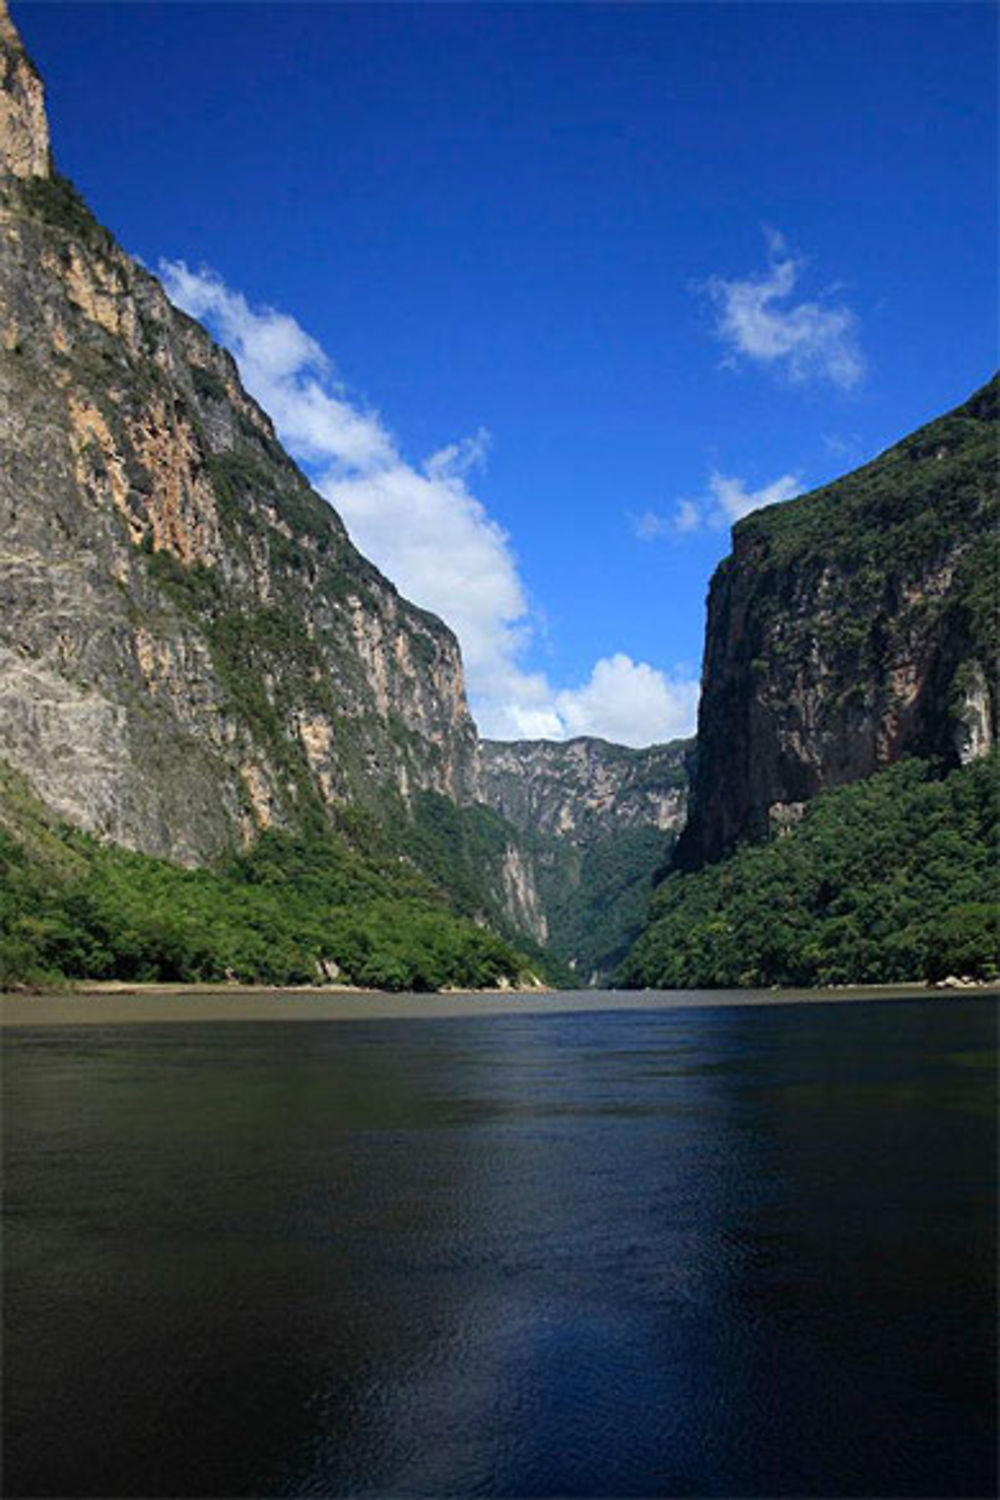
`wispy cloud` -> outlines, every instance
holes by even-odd
[[[856,460],[862,451],[862,442],[860,436],[856,434],[843,435],[839,434],[824,434],[822,439],[825,449],[834,457],[841,460]]]
[[[675,529],[674,523],[668,518],[656,512],[648,509],[640,514],[629,513],[628,517],[632,531],[639,540],[646,541],[652,541],[672,533]]]
[[[586,733],[643,745],[693,731],[698,685],[618,654],[598,661],[588,682],[575,689],[556,689],[543,673],[525,671],[520,662],[532,639],[534,620],[508,534],[489,514],[470,486],[489,455],[486,431],[443,447],[416,465],[408,461],[379,413],[350,399],[322,347],[289,315],[268,307],[255,307],[211,270],[192,271],[182,262],[160,262],[160,273],[171,300],[204,323],[234,354],[245,386],[269,413],[286,447],[306,466],[315,485],[339,512],[359,548],[414,602],[440,615],[457,632],[462,648],[472,709],[483,732],[498,737],[563,737]]]
[[[207,325],[236,358],[244,384],[271,416],[287,445],[303,463],[336,463],[346,470],[386,467],[397,461],[395,445],[377,412],[360,409],[335,388],[331,363],[317,342],[304,331],[294,318],[268,307],[252,309],[241,292],[230,290],[218,275],[206,270],[192,271],[182,262],[160,262],[159,271],[168,294],[175,304]]]
[[[674,514],[673,525],[675,530],[682,533],[694,530],[701,524],[699,508],[693,501],[685,499],[680,501]]]
[[[713,471],[709,481],[709,491],[713,505],[708,514],[709,525],[720,526],[733,523],[755,510],[791,499],[802,492],[802,485],[798,475],[786,474],[755,490],[749,490],[744,480]]]
[[[671,515],[664,515],[650,510],[630,519],[635,536],[644,541],[686,534],[703,528],[720,529],[733,524],[747,514],[762,507],[786,501],[803,492],[800,476],[788,473],[755,490],[750,490],[743,479],[713,471],[708,479],[707,494],[697,499],[680,499]]]
[[[767,229],[768,263],[765,271],[735,280],[713,275],[704,285],[716,309],[716,334],[729,349],[732,360],[741,357],[780,370],[796,383],[826,381],[845,390],[860,384],[867,368],[860,346],[858,317],[849,307],[814,301],[793,301],[793,296],[806,263],[789,249],[781,233]]]

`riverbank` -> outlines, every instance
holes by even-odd
[[[514,990],[428,994],[394,993],[329,986],[276,989],[230,985],[147,985],[91,984],[62,992],[0,995],[0,1026],[207,1022],[427,1019],[491,1015],[613,1011],[647,1011],[700,1008],[834,1004],[936,998],[945,1003],[961,997],[1000,996],[1000,982],[946,990],[918,983],[815,990],[566,991]]]

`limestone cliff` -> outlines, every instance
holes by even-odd
[[[681,741],[635,750],[588,737],[567,741],[481,742],[481,794],[484,801],[519,832],[522,848],[520,864],[532,875],[551,950],[587,982],[599,982],[613,970],[643,918],[655,872],[663,865],[685,820],[693,742]]]
[[[0,0],[0,156],[5,168],[19,178],[48,178],[51,169],[49,133],[43,86],[36,70],[24,50],[17,32],[10,19],[5,0]]]
[[[378,806],[387,796],[407,804],[420,789],[468,802],[476,797],[476,737],[466,703],[457,642],[442,622],[411,605],[353,547],[342,524],[278,445],[270,420],[242,388],[233,361],[95,221],[70,184],[51,170],[41,85],[4,10],[0,17],[0,754],[26,775],[47,804],[66,819],[132,848],[195,863],[269,825],[293,824],[347,802]]]
[[[956,765],[985,754],[997,738],[998,524],[997,482],[998,382],[996,378],[961,407],[906,438],[868,465],[811,495],[752,514],[734,527],[732,555],[718,568],[710,590],[692,810],[675,857],[680,868],[693,868],[794,819],[819,791],[864,778],[909,753]]]
[[[679,832],[686,816],[687,764],[692,745],[687,740],[635,750],[586,736],[562,743],[550,741],[480,742],[482,799],[518,829],[585,842],[598,836],[646,825],[664,832]]]

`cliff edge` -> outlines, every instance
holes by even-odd
[[[719,566],[710,588],[698,732],[698,757],[689,818],[674,859],[680,869],[694,869],[797,819],[806,803],[823,790],[860,780],[910,754],[957,766],[986,755],[997,740],[998,566],[998,377],[955,410],[920,429],[859,470],[807,496],[751,514],[734,528],[732,554]]]
[[[471,802],[477,790],[476,731],[467,707],[457,641],[441,621],[408,603],[355,549],[337,515],[312,489],[278,443],[270,420],[242,388],[234,362],[97,223],[70,183],[51,168],[42,87],[4,7],[0,15],[0,446],[0,754],[27,777],[48,806],[68,821],[133,849],[195,864],[266,829],[328,818],[343,804],[407,806],[420,789]]]
[[[10,17],[6,0],[0,0],[0,162],[4,171],[22,179],[49,177],[51,169],[49,131],[42,80],[26,52]]]

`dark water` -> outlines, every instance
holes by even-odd
[[[5,1494],[74,1496],[466,1495],[541,1496],[994,1495],[995,1002],[959,1000],[435,1020],[15,1028],[5,1032]]]

